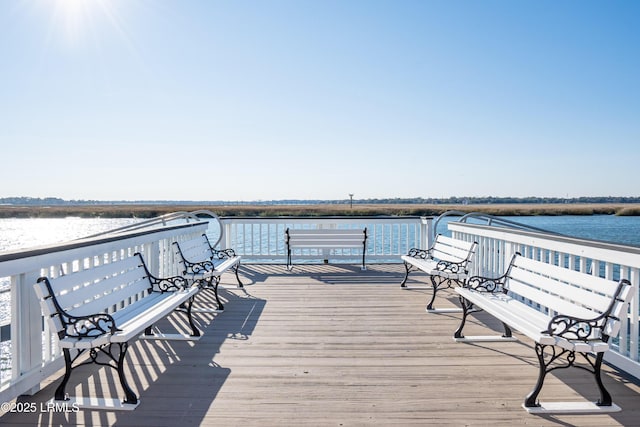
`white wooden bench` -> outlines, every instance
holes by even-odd
[[[73,397],[73,403],[81,407],[89,407],[95,409],[134,409],[139,403],[138,397],[129,386],[125,374],[124,362],[129,343],[140,336],[158,339],[197,339],[201,336],[192,319],[191,310],[193,299],[199,289],[190,285],[184,277],[157,278],[150,274],[139,253],[132,257],[75,272],[55,278],[41,277],[33,287],[40,300],[42,311],[53,333],[57,334],[65,362],[65,373],[62,381],[55,391],[54,401],[72,400],[66,397],[65,389],[73,369],[91,363],[116,369],[125,395],[124,402],[110,399],[83,397]],[[153,335],[151,326],[174,311],[185,311],[191,330],[191,335]]]
[[[224,307],[218,296],[218,286],[220,281],[221,275],[230,269],[234,271],[238,284],[238,288],[243,288],[243,284],[240,279],[238,271],[241,259],[232,249],[217,250],[212,247],[206,233],[196,238],[181,242],[174,242],[175,252],[178,261],[183,267],[182,275],[197,283],[202,289],[213,289],[218,307],[216,311],[223,311]],[[199,309],[198,311],[212,311]]]
[[[363,229],[293,229],[287,228],[285,231],[285,241],[287,249],[287,270],[292,270],[292,249],[320,249],[324,250],[339,249],[350,249],[348,248],[362,249],[362,270],[366,269],[365,262],[367,234],[367,227]],[[325,263],[329,261],[325,258]]]
[[[447,237],[439,234],[429,249],[411,248],[407,255],[401,256],[407,273],[401,283],[402,288],[408,289],[406,282],[411,271],[418,269],[428,274],[432,285],[432,296],[426,307],[426,312],[459,312],[459,309],[435,309],[433,305],[438,290],[443,287],[450,287],[455,284],[461,284],[468,274],[468,269],[478,243],[464,241]]]
[[[617,335],[620,328],[620,316],[626,310],[633,293],[633,287],[628,280],[613,281],[514,255],[505,274],[498,278],[470,277],[463,287],[456,288],[463,310],[460,326],[454,334],[454,340],[467,342],[480,341],[513,340],[511,328],[517,330],[535,342],[535,350],[539,364],[539,376],[534,388],[525,399],[523,406],[531,413],[568,413],[611,412],[621,410],[612,401],[611,396],[602,383],[601,366],[605,352],[609,349],[609,339]],[[586,370],[594,375],[600,394],[599,402],[561,402],[539,403],[538,399],[546,374],[556,369],[573,366]],[[463,330],[468,314],[482,310],[504,323],[504,335],[464,337]],[[587,364],[577,364],[576,354],[580,354]]]

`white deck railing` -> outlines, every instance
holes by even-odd
[[[367,228],[366,262],[397,262],[400,255],[405,255],[411,247],[424,247],[429,244],[432,219],[423,217],[377,216],[355,216],[353,217],[227,217],[221,218],[224,230],[223,246],[234,249],[238,255],[242,255],[244,262],[269,262],[284,263],[286,258],[285,230],[289,228],[296,229],[358,229]],[[308,249],[296,249],[293,256],[297,263],[301,260],[312,261],[324,260],[335,261],[352,261],[361,257],[361,250],[351,249],[339,249],[328,251]]]
[[[198,236],[207,230],[208,222],[200,222],[191,224],[160,227],[148,230],[89,238],[65,243],[3,254],[0,254],[0,279],[10,283],[10,290],[3,295],[9,297],[9,301],[4,298],[3,309],[10,307],[10,338],[0,344],[0,402],[8,402],[21,394],[29,394],[38,391],[40,382],[65,366],[56,345],[57,337],[48,330],[47,321],[43,330],[41,307],[32,288],[38,277],[46,275],[53,277],[131,256],[136,252],[141,252],[151,271],[163,276],[176,274],[176,264],[173,259],[172,242]]]
[[[172,275],[178,273],[170,244],[208,232],[213,242],[220,236],[220,247],[234,249],[243,259],[243,263],[260,262],[286,263],[285,228],[368,228],[367,262],[396,262],[413,247],[425,248],[430,246],[433,222],[431,218],[409,217],[303,217],[249,218],[227,217],[206,222],[197,220],[193,223],[169,226],[154,224],[152,229],[127,231],[84,239],[68,243],[0,255],[0,281],[10,280],[10,339],[0,344],[0,368],[10,367],[10,371],[0,372],[0,401],[7,402],[20,394],[36,392],[40,382],[63,366],[54,337],[46,330],[42,332],[42,316],[32,286],[40,275],[58,275],[128,256],[138,251],[143,253],[152,270],[160,275]],[[614,279],[626,277],[636,286],[636,294],[619,337],[614,340],[614,351],[609,353],[607,361],[640,378],[639,340],[640,336],[638,283],[640,279],[640,248],[609,244],[536,232],[489,226],[452,222],[447,225],[454,238],[479,242],[478,252],[473,265],[473,274],[501,275],[512,253],[517,251],[528,257],[571,267],[584,272]],[[295,254],[295,261],[359,261],[359,251],[337,250],[327,253],[320,251],[305,251]]]
[[[537,232],[517,230],[506,228],[454,222],[447,224],[453,236],[459,239],[478,242],[478,251],[472,269],[472,273],[488,276],[501,276],[513,253],[518,252],[526,257],[614,280],[626,277],[635,287],[634,297],[618,337],[613,340],[613,351],[607,353],[605,360],[640,379],[640,354],[639,350],[640,340],[640,297],[638,289],[640,278],[640,248]]]

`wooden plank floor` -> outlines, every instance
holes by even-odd
[[[2,425],[224,426],[249,425],[272,426],[293,425],[330,426],[353,425],[562,425],[599,426],[640,424],[640,382],[606,367],[605,382],[622,412],[607,415],[539,416],[529,414],[520,406],[537,379],[537,362],[530,342],[470,344],[454,343],[451,336],[458,324],[459,314],[426,314],[424,309],[430,290],[401,290],[402,265],[369,265],[367,272],[350,265],[298,265],[290,273],[281,265],[246,265],[242,267],[244,281],[252,283],[244,291],[232,288],[220,290],[227,307],[223,313],[196,315],[205,336],[196,342],[137,341],[131,346],[127,366],[134,388],[141,398],[140,406],[133,412],[90,411],[60,412],[41,410],[39,405],[51,398],[59,377],[34,396],[20,398],[24,402],[35,402],[39,409],[34,413],[9,413],[0,418]],[[592,378],[573,368],[548,377],[541,400],[585,401],[598,399]],[[77,394],[113,397],[122,395],[113,372],[91,366],[74,371],[68,390]],[[488,334],[499,325],[481,316],[467,325],[466,334]],[[438,307],[453,307],[454,295],[445,293],[435,301]],[[175,326],[184,329],[184,322],[177,316],[159,326],[168,332]],[[416,274],[409,284],[426,286],[425,276]],[[211,294],[200,295],[199,302],[211,305]],[[223,285],[233,285],[233,275],[223,278]]]

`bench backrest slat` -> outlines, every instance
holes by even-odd
[[[364,229],[315,229],[311,230],[301,229],[287,229],[286,234],[286,243],[290,246],[300,246],[302,245],[310,247],[314,245],[326,246],[332,244],[336,246],[353,245],[358,245],[362,246],[366,240],[366,235]]]
[[[186,260],[192,262],[200,262],[210,260],[212,255],[209,245],[204,236],[201,235],[195,238],[183,241],[175,245],[176,256],[181,259],[179,252],[180,251]],[[178,245],[180,247],[178,252]]]
[[[611,310],[602,331],[609,336],[614,336],[619,332],[621,316],[633,294],[633,288],[627,280],[618,282],[554,265],[541,262],[516,255],[512,261],[505,282],[505,286],[511,294],[516,294],[537,304],[543,311],[547,308],[549,316],[560,314],[582,319],[595,319]]]
[[[52,299],[47,299],[45,300],[41,300],[41,306],[43,314],[47,316],[51,316],[53,315],[57,312],[57,308],[54,304]]]
[[[615,319],[621,319],[628,306],[627,305],[631,300],[634,294],[634,286],[628,285],[623,288],[612,310],[611,319],[605,326],[604,331],[607,335],[612,336],[616,336],[621,328],[621,321],[615,321]]]
[[[67,310],[68,313],[76,316],[83,315],[87,315],[99,312],[113,312],[113,307],[121,308],[147,295],[150,287],[151,286],[149,280],[142,276],[138,276],[135,280],[131,281],[129,277],[126,283],[109,293],[100,295],[94,299],[87,301],[80,305],[71,309]],[[116,283],[112,279],[112,283]]]
[[[357,248],[364,248],[367,238],[366,229],[287,229],[285,232],[285,242],[289,248],[325,248],[329,247],[344,248],[350,247]]]
[[[68,314],[74,316],[80,316],[112,311],[112,307],[121,308],[147,295],[151,285],[140,257],[134,256],[125,259],[87,269],[56,278],[49,278],[48,282],[59,306]],[[48,298],[49,290],[44,281],[40,281],[34,287],[40,299],[43,313],[47,316],[54,316],[49,318],[50,323],[56,332],[62,331],[63,326],[56,314],[57,310],[52,298]]]
[[[602,313],[609,307],[611,299],[611,295],[604,295],[579,287],[579,284],[569,284],[564,282],[560,282],[555,278],[514,267],[511,271],[510,276],[512,280],[515,279],[531,288],[539,289],[541,292],[553,295],[561,294],[561,299],[571,301],[589,308],[590,309]]]
[[[65,289],[63,294],[59,292],[56,295],[58,303],[64,310],[69,310],[75,306],[87,304],[92,301],[103,297],[114,292],[134,292],[126,288],[133,282],[142,278],[141,271],[136,268],[135,270],[127,270],[116,275],[104,277],[98,275],[92,282],[78,283],[77,286],[71,289]]]
[[[551,311],[550,315],[557,313],[562,313],[570,316],[582,318],[591,318],[599,316],[602,312],[600,311],[594,311],[576,304],[572,301],[557,295],[548,293],[528,283],[524,283],[514,279],[509,279],[508,286],[510,291],[526,299],[532,300]],[[560,292],[565,289],[559,289]]]
[[[440,260],[458,263],[470,259],[475,249],[475,243],[447,237],[442,235],[438,235],[432,247],[432,254],[433,258]]]
[[[468,251],[463,251],[456,248],[446,247],[436,245],[433,247],[432,254],[433,258],[440,260],[448,261],[453,262],[460,262],[465,260],[469,254]]]
[[[123,260],[105,264],[88,269],[70,273],[66,275],[49,279],[54,294],[59,301],[66,306],[65,295],[71,295],[81,288],[102,278],[109,277],[137,268],[140,264],[140,259],[136,257],[130,257]],[[35,287],[38,296],[41,300],[50,293],[49,292],[44,282],[40,282]]]
[[[436,236],[436,242],[443,244],[447,246],[458,248],[465,252],[469,252],[475,244],[475,242],[470,242],[462,240],[449,237],[440,234]]]
[[[72,290],[82,284],[92,282],[101,277],[107,277],[119,274],[125,271],[137,268],[141,263],[139,257],[127,257],[127,258],[108,263],[103,264],[63,275],[49,280],[55,280],[54,292],[58,295],[63,292]]]
[[[616,292],[618,283],[614,281],[587,274],[574,270],[536,261],[522,256],[518,256],[515,261],[515,265],[523,269],[527,269],[537,271],[543,271],[548,270],[550,276],[558,279],[564,281],[578,285],[583,288],[609,296],[613,296]]]
[[[325,235],[342,236],[347,236],[352,235],[362,237],[364,236],[364,229],[287,229],[289,236],[294,237]]]

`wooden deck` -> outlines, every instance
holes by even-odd
[[[458,324],[459,314],[428,314],[424,311],[429,290],[400,290],[403,265],[369,265],[367,272],[351,265],[318,265],[296,266],[288,273],[283,265],[246,265],[241,268],[244,282],[252,283],[244,291],[232,288],[233,275],[223,277],[225,313],[196,315],[205,336],[196,342],[137,341],[131,346],[127,365],[141,402],[135,412],[83,411],[69,413],[49,411],[39,406],[51,398],[58,379],[33,396],[21,398],[22,402],[35,402],[38,406],[36,413],[9,413],[0,418],[1,425],[223,426],[342,425],[558,425],[603,426],[640,424],[640,382],[606,367],[605,383],[622,412],[605,415],[574,415],[538,416],[529,414],[520,406],[537,379],[537,364],[531,342],[468,344],[455,343],[451,337]],[[573,368],[548,377],[541,400],[596,400],[597,393],[591,376]],[[91,367],[75,370],[68,389],[79,394],[112,397],[122,396],[113,371]],[[465,329],[469,335],[490,333],[484,323],[475,320]],[[453,307],[454,295],[445,291],[436,299],[436,307]],[[425,276],[416,272],[408,285],[426,285]],[[180,317],[159,326],[167,331]],[[212,302],[210,294],[199,297],[199,302]]]

